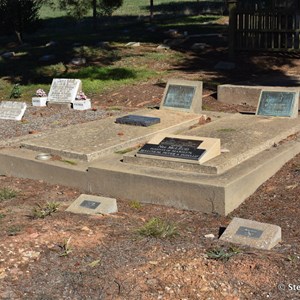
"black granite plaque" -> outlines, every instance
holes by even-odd
[[[101,203],[102,202],[98,202],[89,200],[83,200],[85,201],[81,202],[80,206],[83,207],[91,209],[96,209]]]
[[[181,108],[186,109],[190,109],[191,107],[192,101],[195,94],[196,88],[192,86],[174,85],[169,85],[163,104],[163,106],[168,107]]]
[[[236,234],[237,235],[243,236],[251,238],[256,238],[256,239],[260,238],[263,232],[264,231],[248,227],[240,226],[237,231]]]
[[[147,127],[155,124],[160,123],[160,118],[153,117],[149,117],[136,115],[126,115],[128,116],[121,117],[116,119],[116,123],[123,124],[133,125],[138,126],[143,126]]]
[[[189,140],[185,139],[171,138],[165,138],[158,144],[146,144],[136,153],[141,154],[168,157],[183,159],[192,160],[198,160],[204,154],[206,150],[202,149],[197,149],[202,142],[202,141]]]
[[[294,104],[296,100],[296,92],[289,92],[269,91],[262,91],[261,96],[260,102],[258,110],[257,115],[271,116],[288,117],[292,116]]]

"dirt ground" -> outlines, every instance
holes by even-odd
[[[281,170],[266,182],[236,210],[226,217],[176,209],[162,206],[141,204],[118,199],[118,214],[90,216],[69,213],[64,210],[81,194],[79,190],[58,185],[50,185],[41,181],[0,176],[0,189],[7,188],[17,191],[16,197],[0,200],[0,299],[52,300],[65,299],[210,299],[236,300],[241,299],[300,299],[300,239],[299,234],[300,216],[300,154],[284,166]],[[286,76],[290,73],[296,74],[299,70],[297,58],[265,57],[238,58],[248,67],[241,75],[239,69],[228,73],[205,70],[176,70],[171,76],[190,79],[210,78],[209,85],[205,83],[203,105],[207,109],[234,112],[246,110],[254,111],[253,107],[239,107],[216,102],[215,88],[211,84],[212,80],[238,81],[256,74],[266,74],[268,69],[273,74]],[[93,110],[86,118],[87,112],[77,112],[76,123],[104,117],[114,112],[110,107],[120,107],[121,111],[129,111],[139,108],[159,105],[164,87],[163,82],[154,80],[108,92],[93,99]],[[233,217],[245,218],[275,224],[282,228],[283,241],[269,252],[231,245],[218,240],[220,230],[228,225]],[[3,137],[7,139],[34,131],[40,131],[71,124],[55,122],[55,118],[62,121],[68,112],[42,109],[28,109],[25,118],[30,125],[26,130],[20,131],[21,123],[10,123],[10,134]],[[176,223],[178,235],[168,238],[142,237],[137,231],[153,217]],[[59,202],[58,211],[44,218],[33,218],[33,210],[50,202]],[[234,255],[227,259],[211,259],[208,254],[211,250],[231,251],[234,246]],[[33,119],[43,118],[42,126]],[[94,110],[99,115],[90,117]],[[212,233],[214,237],[204,237]]]

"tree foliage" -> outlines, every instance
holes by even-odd
[[[20,42],[21,42],[22,34],[27,31],[34,30],[37,26],[39,17],[38,13],[41,6],[43,0],[0,0],[0,32],[3,34],[13,33],[12,32],[16,33]]]

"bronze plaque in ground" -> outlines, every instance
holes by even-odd
[[[116,199],[113,198],[103,197],[92,195],[81,194],[67,209],[66,211],[73,212],[73,213],[92,214],[107,214],[117,212],[117,206]]]
[[[263,90],[261,93],[257,110],[256,114],[262,116],[288,117],[296,118],[298,115],[298,106],[299,92],[283,91],[269,91]]]
[[[202,110],[202,82],[197,81],[178,80],[172,79],[168,81],[168,82],[164,92],[163,99],[160,106],[160,109],[171,109],[184,111],[189,112],[200,113]]]
[[[276,245],[281,241],[281,228],[275,225],[244,219],[238,218],[234,218],[219,239],[228,242],[249,246],[255,248],[268,250],[272,248]]]
[[[123,124],[148,127],[155,124],[160,123],[160,118],[154,117],[143,116],[137,115],[126,115],[128,116],[121,117],[116,119],[116,123]]]

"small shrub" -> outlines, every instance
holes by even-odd
[[[159,238],[166,238],[173,237],[179,234],[178,231],[176,224],[174,224],[170,222],[162,220],[158,218],[151,218],[145,225],[138,229],[138,233],[143,236]]]
[[[238,248],[230,247],[228,248],[219,248],[211,249],[206,252],[207,257],[210,259],[225,261],[228,261],[231,257],[240,253],[241,253],[241,250]]]
[[[67,240],[65,240],[63,244],[57,246],[61,249],[61,253],[59,255],[60,257],[67,256],[73,251],[70,244],[71,238],[71,237]]]
[[[142,206],[140,202],[135,200],[133,200],[129,202],[129,206],[134,209],[138,210],[142,208]]]
[[[36,205],[38,206],[34,208],[32,212],[32,217],[35,219],[42,218],[46,218],[44,217],[49,216],[53,213],[57,211],[60,204],[55,202],[47,202],[46,206],[44,207],[43,207],[39,204]]]
[[[12,98],[20,98],[22,93],[21,92],[19,84],[15,84],[10,94],[10,98],[9,96],[10,100]]]
[[[16,225],[12,226],[7,229],[7,234],[10,236],[14,236],[18,234],[21,230],[21,227]]]
[[[18,193],[17,191],[9,188],[3,188],[1,189],[0,190],[0,201],[7,200],[11,199],[16,197]]]

